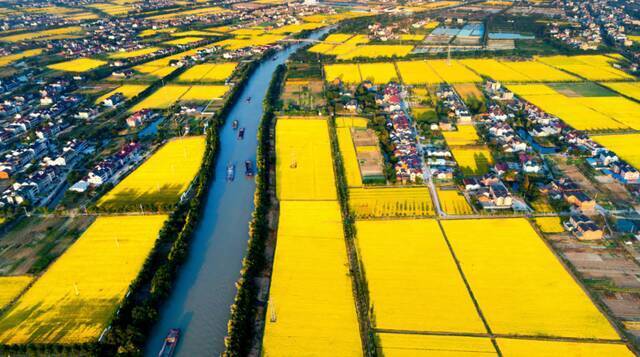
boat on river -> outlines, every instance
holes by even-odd
[[[170,329],[168,334],[164,341],[162,348],[158,354],[158,357],[171,357],[173,356],[180,337],[180,329],[176,328]]]
[[[241,127],[238,133],[238,137],[241,141],[244,138],[245,130],[244,126],[242,129]]]
[[[252,177],[254,174],[252,162],[251,160],[246,160],[245,163],[245,176],[250,177]]]
[[[229,181],[233,181],[235,177],[235,164],[229,164],[227,167],[227,180]]]
[[[238,120],[233,120],[232,125],[232,129],[235,130],[237,129],[239,124]]]

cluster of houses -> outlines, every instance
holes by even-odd
[[[598,240],[604,238],[604,231],[602,227],[586,216],[582,214],[573,215],[566,221],[563,224],[566,230],[574,234],[575,237],[580,240]]]
[[[0,179],[8,179],[30,168],[32,162],[39,160],[45,155],[50,152],[50,146],[48,140],[44,138],[42,138],[24,146],[25,147],[16,148],[5,153],[0,162]]]
[[[387,126],[394,149],[393,155],[397,161],[394,167],[397,181],[400,182],[420,182],[423,178],[423,162],[417,146],[416,134],[409,117],[406,113],[402,106],[403,97],[407,94],[401,86],[392,82],[384,88],[381,103],[384,110],[388,113],[387,122]]]
[[[59,154],[54,158],[45,157],[40,162],[37,168],[23,178],[18,179],[0,194],[0,208],[20,206],[19,205],[29,201],[32,205],[47,204],[60,189],[65,185],[68,173],[79,161],[88,145],[85,141],[74,140],[66,143]]]
[[[84,178],[73,184],[68,190],[81,193],[100,186],[108,182],[115,181],[132,165],[138,162],[142,159],[141,152],[141,145],[136,142],[130,142],[122,147],[118,152],[102,160],[91,169]]]
[[[453,88],[453,87],[447,84],[441,84],[436,91],[436,97],[437,95],[439,105],[442,105],[444,110],[447,114],[447,118],[440,118],[439,124],[434,124],[431,126],[431,130],[453,130],[453,123],[462,124],[470,124],[472,121],[472,116],[468,108],[462,99]]]

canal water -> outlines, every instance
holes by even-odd
[[[181,328],[182,334],[176,352],[176,356],[219,356],[223,351],[231,305],[236,293],[235,283],[239,277],[248,239],[248,226],[254,206],[253,200],[255,182],[244,177],[244,162],[249,159],[255,163],[257,144],[257,128],[263,113],[263,101],[275,68],[284,62],[294,52],[304,45],[299,43],[280,51],[260,64],[250,78],[231,111],[224,126],[220,131],[221,145],[215,168],[215,176],[207,196],[201,221],[191,241],[189,257],[180,269],[172,293],[160,311],[160,319],[151,332],[145,351],[145,356],[157,356],[169,328]],[[246,128],[244,140],[239,140],[231,126],[233,120],[239,120],[239,127]],[[233,182],[226,182],[226,166],[231,163],[236,163],[236,176]],[[329,30],[314,32],[309,38],[317,39]]]

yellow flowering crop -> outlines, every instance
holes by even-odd
[[[29,284],[33,279],[33,277],[24,275],[26,276],[4,276],[0,277],[0,309],[4,308],[5,306],[13,301]]]
[[[164,109],[170,107],[182,97],[190,88],[190,86],[172,85],[165,85],[150,95],[129,110],[133,112],[143,109]]]
[[[280,117],[277,121],[276,128],[276,175],[277,195],[280,200],[298,199],[311,200],[333,200],[337,198],[329,137],[328,126],[325,118],[317,117],[289,119]]]
[[[450,149],[463,174],[468,176],[475,175],[481,175],[487,173],[489,169],[489,166],[493,164],[493,161],[491,151],[485,146],[478,147],[454,147]]]
[[[564,232],[564,228],[561,221],[560,217],[536,217],[535,222],[538,226],[541,231],[545,233],[557,233]]]
[[[358,187],[362,186],[362,179],[354,145],[352,139],[351,133],[349,128],[337,128],[337,136],[340,150],[342,155],[347,183],[349,187]]]
[[[166,20],[170,20],[177,17],[200,16],[204,16],[217,14],[232,11],[219,7],[214,6],[212,7],[207,7],[175,12],[152,16],[147,19],[151,20],[162,21]]]
[[[624,129],[631,127],[640,129],[640,120],[637,115],[640,105],[625,98],[613,96],[599,97],[567,97],[547,85],[537,84],[535,85],[510,85],[509,89],[516,94],[547,112],[558,117],[576,129],[581,130]]]
[[[123,216],[99,217],[84,233],[17,301],[0,319],[0,342],[5,344],[48,343],[70,344],[95,342],[106,327],[128,289],[130,284],[136,277],[155,242],[160,229],[167,217],[163,215],[152,216]]]
[[[84,30],[79,26],[71,26],[69,27],[65,27],[54,29],[33,32],[29,32],[13,35],[2,37],[1,36],[0,41],[7,42],[18,42],[28,40],[49,40],[53,39],[74,38],[79,34],[84,34]]]
[[[132,51],[126,51],[116,52],[109,55],[110,58],[115,59],[120,59],[131,58],[146,55],[151,54],[160,50],[160,48],[158,47],[149,47],[141,49]]]
[[[352,117],[336,117],[335,120],[337,129],[338,128],[348,128],[352,127],[359,128],[366,128],[368,123],[368,119],[362,117],[358,117],[354,116]]]
[[[497,356],[495,349],[489,338],[477,337],[453,336],[426,335],[412,334],[385,333],[378,333],[377,345],[378,355],[388,357],[468,357],[479,356],[488,357]]]
[[[325,73],[325,77],[327,81],[332,81],[336,79],[339,79],[343,82],[351,84],[356,84],[362,81],[360,74],[359,69],[357,64],[333,64],[329,65],[325,65],[324,68]]]
[[[430,216],[434,214],[434,208],[428,188],[424,187],[400,187],[396,188],[390,187],[381,187],[377,188],[353,188],[349,190],[349,203],[356,216],[360,218],[385,217],[405,217]]]
[[[358,65],[359,67],[361,76],[363,80],[370,80],[376,84],[385,84],[393,80],[397,81],[398,77],[396,72],[395,67],[392,63],[363,63]]]
[[[189,90],[181,96],[180,101],[198,101],[207,102],[216,99],[220,99],[228,92],[229,88],[228,86],[220,85],[195,85],[191,86]]]
[[[521,218],[507,219],[443,220],[441,223],[482,312],[491,330],[497,334],[615,339],[620,338],[606,319],[545,244],[527,220]]]
[[[438,189],[437,192],[441,208],[446,214],[453,215],[469,215],[474,213],[472,208],[467,201],[465,197],[461,193],[456,190],[444,190]]]
[[[400,40],[405,41],[423,41],[425,37],[425,35],[417,34],[401,34],[400,36]]]
[[[498,338],[497,343],[501,351],[504,356],[525,356],[548,357],[555,357],[559,356],[568,357],[598,357],[602,356],[631,357],[635,355],[629,349],[625,344],[611,344],[580,342],[548,341],[517,339]]]
[[[350,52],[337,56],[338,59],[351,59],[359,57],[371,58],[384,57],[403,57],[411,53],[414,46],[408,45],[363,45],[361,46],[357,46]]]
[[[97,206],[104,207],[112,207],[145,204],[174,204],[191,183],[200,167],[205,148],[205,136],[189,136],[169,141],[140,166],[100,199]]]
[[[167,45],[185,45],[201,41],[205,38],[199,37],[183,37],[164,42],[163,43]]]
[[[437,221],[432,219],[417,219],[413,220],[356,220],[357,243],[365,271],[370,300],[375,317],[376,328],[385,329],[449,332],[487,333],[485,328],[475,308],[445,241]]]
[[[406,61],[404,62],[397,62],[397,67],[404,83],[412,85],[419,84],[437,84],[443,82],[443,81],[427,63],[426,61]]]
[[[509,67],[494,59],[466,59],[459,62],[478,73],[479,74],[503,82],[526,82],[530,81],[530,78],[523,74]]]
[[[558,56],[538,57],[537,60],[560,69],[570,72],[589,80],[600,81],[604,81],[628,79],[634,79],[634,77],[614,67],[611,65],[617,61],[610,57],[602,55],[586,55],[570,56],[556,55]]]
[[[4,56],[0,56],[0,67],[2,67],[26,58],[33,57],[39,55],[43,52],[43,49],[30,49],[32,50],[27,50],[9,55]]]
[[[482,78],[477,75],[467,68],[455,60],[447,61],[449,60],[429,60],[427,62],[431,67],[442,79],[448,83],[458,83],[477,82],[481,82]]]
[[[287,25],[271,30],[270,33],[275,34],[286,34],[299,33],[306,30],[312,30],[320,28],[327,25],[320,23],[301,23],[299,24],[293,24]]]
[[[604,82],[601,84],[619,93],[637,100],[640,100],[640,82]]]
[[[327,36],[323,41],[323,42],[336,44],[339,43],[343,43],[348,40],[354,36],[353,34],[339,33],[335,33]]]
[[[443,131],[442,133],[446,141],[449,146],[461,146],[473,144],[477,143],[480,139],[473,125],[459,125],[456,131]]]
[[[277,243],[263,341],[263,356],[363,356],[351,280],[349,272],[340,211],[337,201],[281,201]]]
[[[529,77],[531,82],[557,82],[578,81],[579,78],[540,62],[534,61],[501,61],[501,63],[510,68]]]
[[[237,63],[221,63],[217,64],[210,63],[206,64],[202,64],[193,66],[179,76],[177,80],[180,82],[211,82],[224,81],[229,77],[230,77],[237,65]]]
[[[69,72],[73,72],[80,73],[89,71],[107,64],[107,62],[99,60],[87,58],[81,58],[77,59],[54,64],[46,66],[51,69]]]
[[[146,84],[125,84],[117,88],[102,96],[96,100],[96,103],[99,103],[116,93],[121,93],[128,99],[132,98],[140,93],[150,86]]]
[[[640,168],[640,150],[638,150],[638,143],[640,143],[640,134],[625,134],[623,135],[597,135],[592,136],[592,139],[615,153],[621,158],[636,168]]]

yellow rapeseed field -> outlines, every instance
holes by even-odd
[[[324,65],[325,77],[327,81],[332,81],[339,78],[342,82],[350,84],[355,84],[359,83],[363,80],[360,75],[359,69],[357,64],[331,64],[329,65]]]
[[[152,216],[123,216],[99,217],[69,249],[59,258],[48,269],[0,319],[0,342],[6,344],[49,343],[71,344],[95,342],[107,325],[127,291],[131,282],[135,279],[155,242],[158,234],[167,216],[161,215]]]
[[[13,301],[29,284],[34,278],[30,276],[2,276],[0,279],[0,309],[4,308],[7,305]]]
[[[249,36],[247,37],[243,36],[235,38],[228,39],[214,43],[213,45],[220,46],[224,47],[229,50],[236,50],[248,47],[254,47],[271,45],[277,42],[286,38],[286,35],[264,34],[265,35]]]
[[[449,146],[463,146],[472,144],[476,144],[480,139],[473,125],[459,125],[456,131],[441,131],[446,141]]]
[[[181,98],[190,88],[190,86],[174,85],[165,85],[140,102],[130,109],[131,113],[143,109],[165,109],[171,106]]]
[[[200,37],[182,37],[176,39],[164,42],[163,43],[167,45],[185,45],[197,42],[204,40],[204,38]]]
[[[640,109],[640,105],[634,101],[620,96],[606,96],[602,97],[582,97],[570,98],[574,105],[582,105],[606,116],[617,122],[621,123],[636,130],[640,130]]]
[[[104,196],[98,202],[99,207],[137,206],[141,204],[174,204],[191,183],[200,167],[205,148],[205,136],[189,136],[169,141],[155,153]]]
[[[232,11],[227,9],[219,7],[214,6],[212,7],[207,7],[169,13],[148,17],[149,20],[161,21],[168,20],[178,17],[182,18],[192,16],[204,16],[222,13]]]
[[[228,91],[230,87],[223,85],[194,85],[190,87],[188,91],[181,96],[180,101],[194,101],[207,102],[211,100],[217,99],[221,99]]]
[[[448,83],[458,83],[477,82],[481,82],[482,78],[477,75],[467,68],[455,60],[447,61],[449,60],[429,60],[427,62],[436,73],[441,78]]]
[[[363,45],[355,47],[355,49],[347,53],[337,56],[338,59],[351,59],[361,57],[367,58],[390,57],[403,57],[408,55],[412,51],[414,46],[410,45]]]
[[[557,233],[564,232],[564,228],[561,221],[560,217],[536,217],[534,220],[537,225],[542,232],[547,233]]]
[[[487,357],[498,356],[495,349],[489,338],[475,337],[451,336],[407,334],[391,333],[378,333],[377,345],[378,355],[388,357]]]
[[[116,52],[109,55],[110,58],[115,59],[121,59],[132,58],[146,55],[151,54],[160,50],[160,48],[158,47],[149,47],[141,49],[132,51],[126,51]]]
[[[299,24],[293,24],[287,25],[271,30],[270,33],[275,34],[288,34],[299,33],[306,30],[312,30],[320,28],[327,25],[320,23],[301,23]]]
[[[46,66],[51,69],[69,72],[73,72],[80,73],[89,71],[107,64],[107,62],[99,60],[87,58],[81,58],[77,59],[54,64]]]
[[[510,68],[529,77],[531,82],[561,82],[578,81],[579,78],[540,62],[532,61],[501,61],[501,63]]]
[[[555,357],[559,356],[568,357],[599,357],[603,356],[628,357],[635,356],[625,344],[610,344],[581,342],[547,341],[499,338],[496,340],[503,356],[525,356],[548,357]]]
[[[640,134],[626,134],[622,135],[602,135],[592,136],[591,138],[600,144],[616,153],[616,155],[635,167],[635,168],[640,169],[640,151],[638,148],[640,141]]]
[[[309,200],[333,200],[337,199],[327,120],[321,117],[297,118],[284,118],[280,117],[277,121],[276,128],[276,175],[277,195],[280,200],[300,199]]]
[[[64,27],[55,29],[32,32],[27,32],[19,34],[2,37],[0,37],[0,41],[7,42],[18,42],[28,40],[41,40],[41,41],[57,39],[72,38],[79,37],[79,35],[84,34],[84,30],[79,26],[71,26],[69,27]]]
[[[459,62],[468,67],[480,75],[504,82],[526,82],[531,81],[529,77],[513,69],[494,59],[466,59]]]
[[[463,174],[467,176],[476,175],[483,175],[489,171],[489,166],[493,164],[493,160],[491,152],[486,146],[475,147],[468,146],[464,147],[454,147],[450,149]]]
[[[135,97],[137,95],[149,87],[149,85],[145,84],[125,84],[113,90],[97,99],[94,103],[99,103],[116,93],[121,93],[128,99]]]
[[[337,135],[339,146],[343,160],[343,164],[345,172],[348,187],[358,187],[362,186],[362,178],[351,133],[350,128],[337,128]]]
[[[334,33],[329,35],[322,41],[330,44],[334,44],[343,43],[348,40],[354,36],[353,34],[339,33]]]
[[[604,82],[601,84],[621,94],[632,98],[640,101],[640,82]]]
[[[339,205],[337,201],[281,201],[277,241],[263,341],[263,356],[363,356],[349,270]]]
[[[424,187],[378,187],[376,188],[353,188],[349,190],[349,204],[355,215],[359,218],[392,217],[403,217],[432,216],[434,213],[434,208],[428,188]]]
[[[588,80],[599,81],[606,81],[630,79],[634,79],[634,77],[614,67],[611,65],[617,61],[610,57],[602,55],[587,55],[569,56],[557,55],[555,56],[541,57],[535,58],[539,61],[560,69],[573,73]]]
[[[370,299],[377,328],[416,331],[482,333],[487,332],[475,308],[444,239],[437,221],[432,219],[415,219],[413,220],[356,220],[357,242],[365,273]]]
[[[397,81],[398,77],[396,72],[395,67],[392,63],[363,63],[358,65],[359,67],[360,73],[363,80],[370,80],[376,84],[385,84],[393,80]]]
[[[469,215],[474,213],[472,208],[467,201],[463,194],[455,190],[446,190],[438,189],[437,192],[441,208],[446,214],[453,215]]]
[[[402,34],[399,36],[401,41],[420,41],[424,40],[425,36],[426,35],[418,34]]]
[[[170,27],[169,28],[151,29],[147,29],[140,32],[138,36],[141,37],[147,37],[155,35],[161,33],[171,33],[177,30],[175,29],[177,28]]]
[[[183,73],[176,79],[180,82],[217,82],[224,81],[231,76],[237,65],[237,63],[219,63],[217,64],[209,63],[207,64],[202,64],[193,66]]]
[[[202,37],[213,36],[217,36],[217,34],[213,32],[208,31],[194,30],[190,30],[188,31],[184,31],[171,33],[172,38],[173,37]]]
[[[581,288],[577,284],[537,234],[527,220],[522,218],[506,219],[445,220],[441,223],[483,314],[493,333],[502,334],[588,338],[619,339],[617,333]]]
[[[547,85],[537,84],[535,85],[510,85],[509,89],[519,96],[549,113],[558,117],[576,129],[583,130],[624,129],[630,127],[640,129],[640,119],[637,115],[640,105],[622,97],[609,96],[605,97],[567,97]]]
[[[368,123],[368,119],[366,118],[354,116],[352,117],[336,117],[335,119],[336,127],[339,128],[348,128],[352,127],[357,128],[366,128]]]
[[[437,84],[443,82],[443,81],[427,63],[427,61],[406,61],[404,62],[397,62],[398,69],[404,83],[409,85],[424,84]]]
[[[0,56],[0,67],[2,67],[26,58],[37,56],[41,54],[44,50],[39,48],[40,49],[35,49],[27,50],[9,55],[4,56]]]

